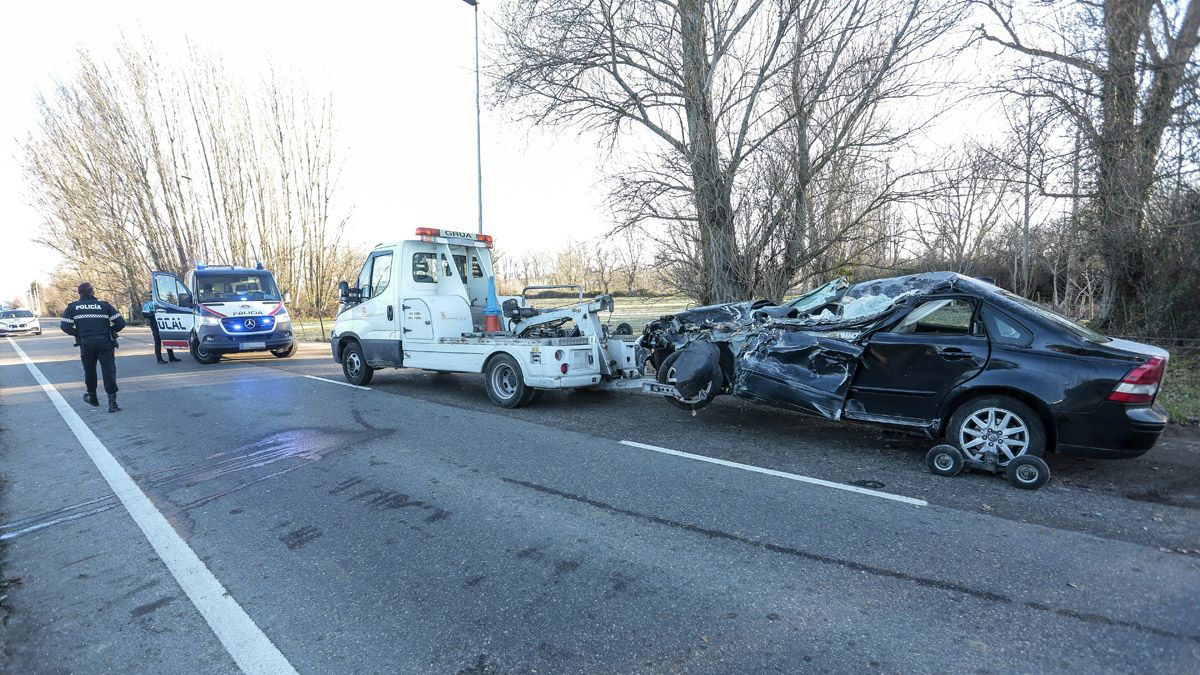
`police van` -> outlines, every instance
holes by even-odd
[[[172,349],[188,349],[196,361],[205,364],[217,363],[223,354],[266,351],[279,358],[287,358],[296,351],[289,314],[284,304],[289,301],[287,294],[281,294],[272,273],[259,263],[253,268],[218,265],[198,265],[182,279],[169,272],[153,271],[152,293],[155,319],[163,346]]]

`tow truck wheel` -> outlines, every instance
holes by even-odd
[[[696,396],[690,399],[680,399],[670,395],[663,397],[671,404],[686,411],[694,411],[704,408],[714,400],[719,394],[720,385],[716,382],[709,382]],[[673,365],[682,353],[681,349],[673,352],[663,360],[661,367],[656,369],[656,379],[662,384],[673,384],[675,380]]]
[[[277,358],[287,358],[293,355],[296,350],[296,343],[294,339],[286,348],[271,350],[271,354]]]
[[[492,359],[487,366],[485,377],[485,385],[488,395],[495,404],[505,408],[516,408],[525,404],[529,389],[524,383],[523,375],[519,365],[514,358],[506,354],[502,354]]]
[[[360,386],[364,386],[370,382],[373,376],[374,370],[367,364],[360,345],[356,342],[351,342],[345,346],[342,356],[342,363],[344,376],[348,383]]]
[[[954,476],[960,473],[963,467],[964,459],[960,450],[952,445],[936,445],[926,454],[926,464],[929,471],[935,475],[946,476]]]
[[[1049,480],[1050,470],[1047,464],[1039,457],[1026,455],[1018,457],[1009,462],[1005,474],[1008,481],[1013,485],[1021,489],[1034,490],[1039,488]]]
[[[220,354],[215,354],[207,351],[200,347],[199,342],[194,336],[189,342],[189,349],[192,356],[198,363],[209,365],[217,363],[221,358]]]

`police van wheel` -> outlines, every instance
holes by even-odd
[[[293,340],[286,348],[271,350],[271,354],[277,358],[287,358],[293,355],[296,350],[296,342]]]
[[[344,349],[342,356],[343,373],[346,380],[351,384],[365,387],[371,380],[375,371],[368,364],[362,352],[361,346],[356,342],[350,342]]]
[[[197,340],[194,339],[190,341],[190,352],[193,358],[198,362],[202,364],[209,365],[217,363],[221,358],[220,354],[212,353],[202,349],[199,345]]]

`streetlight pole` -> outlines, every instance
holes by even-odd
[[[474,11],[475,45],[475,79],[476,89],[475,93],[476,103],[477,159],[477,194],[478,216],[478,233],[483,234],[483,205],[482,182],[481,135],[480,73],[479,60],[479,23],[478,0],[463,0],[468,4],[472,6]]]

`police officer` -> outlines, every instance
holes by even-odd
[[[92,406],[98,406],[96,366],[99,362],[108,399],[108,412],[112,413],[121,409],[117,403],[116,396],[117,390],[114,350],[117,345],[117,333],[125,327],[125,321],[109,302],[96,299],[93,286],[85,281],[78,288],[79,300],[69,303],[62,317],[60,327],[66,333],[75,337],[80,353],[84,371],[86,391],[83,399]]]
[[[154,349],[157,362],[161,364],[167,364],[168,360],[164,360],[162,356],[162,344],[158,325],[154,313],[154,304],[152,298],[152,294],[148,293],[146,301],[143,305],[141,311],[143,318],[147,320],[151,328],[154,341]],[[169,361],[173,362],[178,362],[181,360],[174,356],[173,350],[168,348],[167,352]]]

